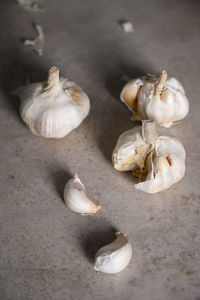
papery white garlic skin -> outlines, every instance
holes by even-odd
[[[122,172],[127,171],[129,171],[133,169],[137,166],[141,168],[144,166],[144,158],[143,158],[146,152],[148,147],[143,139],[141,132],[141,126],[137,126],[132,129],[125,132],[125,133],[121,134],[117,142],[117,144],[113,152],[112,157],[112,161],[115,168],[116,169]],[[139,147],[140,151],[137,151]]]
[[[132,247],[127,238],[123,233],[117,232],[115,241],[105,246],[98,250],[95,257],[95,263],[94,267],[96,271],[113,274],[120,272],[127,267],[132,257]]]
[[[122,134],[119,138],[116,146],[113,152],[112,159],[114,167],[121,172],[128,171],[132,171],[134,176],[139,176],[141,181],[134,186],[138,189],[150,193],[155,193],[166,189],[183,178],[185,171],[185,151],[183,146],[179,140],[173,136],[169,130],[158,125],[152,121],[143,121],[143,126],[138,126]]]
[[[95,202],[88,197],[87,192],[83,184],[79,178],[77,174],[75,174],[75,176],[67,182],[67,183],[64,190],[64,200],[67,206],[73,211],[77,213],[84,214],[95,214],[101,207],[102,206],[95,203]]]
[[[126,84],[122,90],[120,97],[122,102],[126,104],[130,110],[135,111],[135,119],[138,120],[140,119],[143,120],[147,119],[154,120],[161,125],[165,127],[170,127],[174,122],[182,119],[188,114],[189,108],[189,103],[184,90],[182,86],[178,80],[172,77],[167,79],[167,75],[166,71],[162,71],[161,76],[146,76],[136,79],[130,81]]]
[[[48,80],[44,82],[30,84],[24,87],[19,94],[20,100],[21,98],[20,113],[22,119],[27,125],[30,130],[33,134],[49,138],[62,138],[72,131],[74,129],[79,126],[88,114],[90,110],[90,102],[88,97],[77,84],[67,79],[59,78],[59,69],[53,66],[49,71]]]
[[[182,145],[178,140],[174,138],[162,137],[157,143],[156,157],[151,163],[151,168],[145,181],[137,184],[135,186],[136,189],[142,190],[148,193],[155,193],[164,190],[168,188],[173,184],[174,184],[182,179],[185,173],[185,151]]]

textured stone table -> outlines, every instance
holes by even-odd
[[[34,13],[23,10],[15,1],[1,0],[0,5],[0,122],[1,154],[0,241],[0,300],[65,300],[112,300],[200,300],[200,236],[200,175],[199,169],[200,139],[200,80],[199,76],[200,56],[200,1],[167,1],[123,0],[107,1],[49,0],[43,3],[47,9],[46,13]],[[119,75],[124,74],[132,77],[165,69],[183,83],[190,101],[190,112],[186,119],[171,129],[184,144],[187,154],[187,165],[186,174],[183,180],[166,191],[153,195],[145,194],[134,189],[134,179],[128,174],[123,174],[114,170],[111,163],[111,154],[119,135],[134,125],[129,121],[130,113],[119,101],[119,93],[122,86]],[[53,65],[59,66],[62,76],[70,77],[83,87],[91,99],[91,113],[81,126],[62,140],[50,140],[33,136],[19,118],[18,110],[19,104],[18,99],[12,95],[12,91],[21,84],[25,83],[28,76],[31,81],[45,80],[48,69]],[[92,259],[98,248],[114,239],[113,232],[117,229],[126,233],[133,247],[134,257],[127,269],[116,275],[96,274],[93,268]],[[64,204],[62,197],[65,182],[74,174],[77,163],[79,166],[79,176],[88,189],[92,198],[102,204],[102,209],[94,216],[82,216],[72,213]],[[23,39],[35,36],[32,23],[38,23],[43,26],[45,34],[44,56],[40,57],[22,44]],[[124,19],[132,21],[136,32],[130,34],[125,34],[117,22]]]

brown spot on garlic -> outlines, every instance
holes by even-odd
[[[72,86],[70,90],[68,90],[68,91],[71,96],[73,100],[78,106],[82,106],[83,104],[82,94],[82,90],[75,84],[76,85]]]
[[[168,162],[171,167],[172,165],[172,158],[171,160],[170,156],[169,154],[166,158],[166,159]]]

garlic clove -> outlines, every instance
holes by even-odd
[[[90,100],[80,87],[73,82],[67,79],[59,78],[59,69],[53,66],[49,71],[48,80],[44,82],[30,84],[23,88],[19,94],[20,100],[21,98],[20,112],[22,119],[27,125],[31,132],[35,135],[42,136],[48,138],[63,138],[74,129],[79,126],[88,114],[90,110]]]
[[[117,232],[115,241],[105,246],[98,250],[95,257],[95,262],[94,267],[96,271],[113,274],[120,272],[127,267],[132,257],[132,247],[127,238],[126,235],[122,234],[121,232]]]
[[[180,91],[181,93],[185,95],[185,91],[182,85],[181,84],[176,78],[172,77],[168,79],[166,83],[166,87],[172,89]]]
[[[101,207],[102,206],[95,203],[95,202],[88,197],[87,192],[83,184],[79,178],[77,174],[75,174],[74,178],[70,179],[67,183],[64,190],[64,200],[67,206],[73,211],[77,213],[84,214],[95,214]]]
[[[156,123],[149,120],[146,120],[142,121],[142,137],[144,141],[148,144],[153,144],[157,140],[158,134],[158,130],[157,125]]]
[[[135,119],[139,119],[143,120],[148,119],[154,120],[161,125],[168,128],[175,122],[184,118],[188,114],[189,108],[189,103],[185,93],[184,89],[178,80],[174,78],[167,78],[167,71],[162,71],[160,75],[154,76],[146,76],[136,79],[129,81],[122,90],[120,97],[122,101],[127,105],[129,109],[133,110],[135,113]]]
[[[171,166],[167,163],[167,159],[163,157],[160,157],[156,163],[158,164],[153,166],[153,167],[155,174],[152,179],[152,177],[148,176],[146,180],[146,181],[136,184],[135,187],[136,189],[144,191],[148,193],[156,193],[165,190],[171,186],[173,184],[174,184],[182,179],[184,175],[185,171],[185,166],[182,162],[177,160],[177,159],[174,161],[172,166]]]
[[[121,95],[120,93],[120,98],[123,103],[127,106],[129,110],[134,111],[132,110],[137,111],[137,99],[140,88],[143,86],[144,82],[143,80],[139,78],[140,79],[134,79],[130,81],[126,84],[122,90]]]
[[[134,169],[137,165],[141,168],[143,167],[144,163],[144,161],[143,156],[146,151],[148,147],[142,137],[140,130],[141,126],[138,126],[122,134],[119,138],[116,146],[113,152],[112,157],[112,161],[115,168],[116,169],[120,171],[128,171]]]

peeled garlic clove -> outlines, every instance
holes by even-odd
[[[185,151],[183,146],[178,139],[175,138],[168,129],[159,126],[153,121],[143,121],[143,125],[134,128],[122,134],[119,138],[116,146],[113,152],[113,156],[112,158],[114,167],[120,171],[128,171],[132,170],[132,175],[140,178],[140,182],[134,186],[140,190],[150,193],[155,193],[166,189],[183,178],[185,171]]]
[[[57,67],[53,67],[49,70],[48,79],[46,82],[34,83],[28,85],[21,90],[19,94],[20,100],[21,98],[20,112],[22,119],[27,125],[30,130],[33,134],[49,138],[61,138],[65,136],[77,127],[78,127],[88,114],[90,109],[90,100],[80,87],[73,82],[67,79],[59,78],[59,71]]]
[[[126,268],[130,261],[132,256],[132,249],[131,245],[128,241],[127,237],[123,234],[119,232],[118,232],[114,235],[116,235],[116,240],[98,250],[95,257],[95,263],[94,267],[96,271],[100,271],[101,272],[114,274],[119,272]]]
[[[162,71],[161,75],[151,76],[147,76],[137,79],[131,81],[126,84],[121,93],[121,99],[127,106],[135,111],[137,120],[139,117],[143,120],[148,119],[154,120],[161,125],[165,127],[170,127],[174,122],[182,119],[188,114],[189,108],[189,103],[184,90],[182,86],[178,80],[174,78],[167,79],[167,71]],[[138,82],[140,84],[135,84]]]
[[[101,207],[102,206],[97,204],[88,197],[87,192],[83,184],[77,175],[76,173],[74,177],[75,178],[70,179],[67,183],[64,190],[64,200],[67,206],[73,211],[82,214],[95,214]]]

